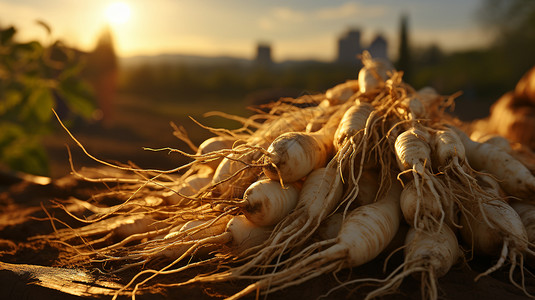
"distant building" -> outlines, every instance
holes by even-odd
[[[385,38],[381,35],[377,35],[373,41],[369,44],[368,50],[373,58],[381,58],[388,59],[387,48],[387,42]]]
[[[361,38],[361,34],[359,30],[348,30],[338,41],[338,51],[337,62],[354,62],[358,60],[357,55],[361,53],[363,49],[362,49],[360,40]]]
[[[364,47],[361,43],[361,32],[358,30],[348,30],[338,41],[338,55],[336,59],[338,63],[354,63],[359,61],[359,56],[364,50],[368,50],[373,58],[381,58],[388,59],[388,50],[387,52],[388,45],[387,40],[380,34],[375,37],[372,41],[368,47]]]
[[[255,60],[257,64],[262,65],[268,65],[272,64],[271,50],[271,46],[269,44],[261,43],[257,45],[257,51],[256,58]]]

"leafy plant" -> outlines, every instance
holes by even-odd
[[[89,118],[95,107],[93,93],[90,85],[82,79],[81,74],[84,66],[82,54],[65,46],[61,41],[54,41],[48,46],[36,41],[24,42],[18,42],[15,38],[17,30],[13,26],[5,28],[0,28],[0,165],[14,170],[43,175],[48,174],[48,161],[46,152],[41,142],[42,136],[57,128],[52,121],[52,109],[56,109],[60,113],[67,118],[78,116]],[[43,26],[50,34],[50,28],[42,22],[37,22]]]

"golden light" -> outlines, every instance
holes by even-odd
[[[106,10],[106,17],[109,22],[113,24],[123,24],[127,22],[129,20],[131,11],[130,7],[127,3],[123,2],[113,2],[108,5],[108,6]]]

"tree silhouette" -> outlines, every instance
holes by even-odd
[[[106,26],[102,31],[98,38],[96,46],[93,51],[89,53],[88,58],[88,68],[89,76],[95,76],[97,77],[104,73],[115,71],[117,70],[118,66],[113,39],[112,33],[110,27]]]
[[[411,64],[412,64],[411,60],[409,40],[408,33],[408,16],[404,13],[401,18],[400,29],[400,35],[399,50],[398,59],[396,65],[397,69],[404,72],[404,80],[409,83],[411,82],[412,71]]]
[[[106,26],[101,33],[98,39],[97,44],[93,51],[88,54],[86,72],[88,79],[93,85],[101,113],[100,117],[107,126],[111,121],[113,113],[113,97],[114,99],[117,84],[118,66],[117,58],[114,45],[112,33],[110,27]]]

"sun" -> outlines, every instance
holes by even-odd
[[[112,24],[123,24],[127,22],[130,18],[130,14],[131,12],[130,7],[127,3],[123,2],[112,2],[107,6],[105,14],[108,21]]]

